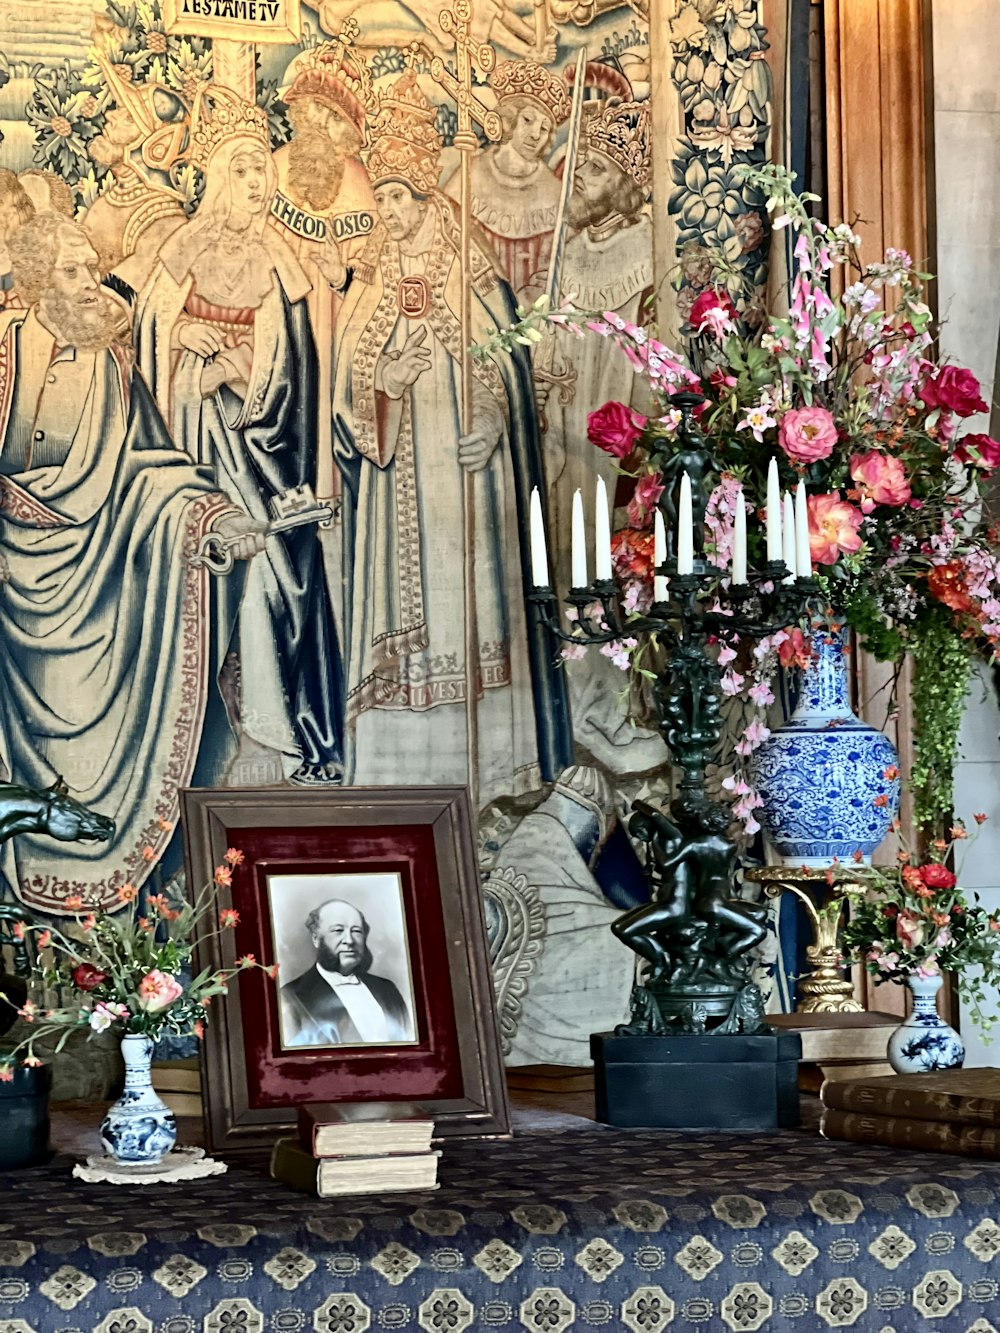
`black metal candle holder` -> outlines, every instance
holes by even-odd
[[[819,589],[813,577],[793,577],[783,561],[770,561],[748,573],[748,583],[722,586],[719,570],[704,559],[703,526],[695,519],[693,572],[680,575],[669,537],[667,558],[654,572],[668,578],[669,597],[640,614],[625,614],[615,580],[595,580],[586,588],[572,587],[563,600],[577,612],[572,631],[560,625],[557,597],[553,587],[536,587],[530,595],[536,617],[562,642],[597,646],[628,637],[655,637],[664,659],[651,687],[659,729],[680,779],[668,815],[642,802],[634,803],[629,828],[642,847],[651,900],[626,913],[611,925],[615,934],[650,966],[633,992],[632,1021],[618,1030],[624,1035],[682,1031],[756,1031],[764,1009],[758,990],[747,982],[749,952],[765,935],[766,906],[740,900],[735,896],[736,845],[729,832],[733,817],[728,806],[708,797],[707,769],[722,762],[722,673],[713,644],[767,636],[798,621]],[[707,477],[711,455],[692,414],[702,398],[685,392],[671,399],[683,415],[677,431],[678,455],[702,454],[699,477]],[[670,461],[664,460],[662,508],[672,517],[678,511],[673,491],[681,481]]]

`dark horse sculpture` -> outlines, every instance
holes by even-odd
[[[0,782],[0,844],[21,833],[34,833],[50,836],[59,841],[106,842],[114,835],[115,825],[112,819],[90,810],[72,798],[60,777],[50,788],[38,791],[16,784]],[[0,945],[9,944],[14,951],[14,975],[5,973],[0,947],[0,992],[10,1003],[0,1003],[0,1036],[11,1027],[27,992],[24,979],[31,970],[25,940],[19,939],[12,929],[15,924],[30,920],[30,915],[19,903],[0,903]]]
[[[38,791],[17,784],[0,783],[0,844],[19,833],[47,834],[59,841],[107,842],[113,835],[116,827],[113,820],[88,809],[70,796],[63,780],[58,777],[51,787]]]

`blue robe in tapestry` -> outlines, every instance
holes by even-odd
[[[304,297],[309,287],[296,262],[276,236],[258,245],[263,296],[252,310],[231,310],[202,301],[187,263],[184,228],[173,236],[137,304],[135,334],[138,357],[178,445],[213,470],[219,487],[254,518],[269,522],[274,498],[293,488],[314,484],[316,469],[317,356]],[[240,612],[238,638],[241,667],[241,728],[251,737],[281,754],[286,777],[302,765],[340,771],[343,759],[343,683],[340,653],[316,526],[303,526],[268,538],[265,551],[250,563]],[[177,326],[188,319],[222,330],[231,343],[243,342],[252,350],[252,367],[243,394],[226,384],[203,398],[200,379],[206,360],[176,343]]]
[[[22,833],[0,849],[1,879],[37,911],[59,911],[66,896],[79,893],[89,905],[118,906],[117,890],[127,879],[139,887],[154,861],[163,865],[177,820],[179,785],[219,781],[233,750],[218,680],[245,565],[220,581],[189,562],[201,539],[234,506],[217,490],[212,473],[175,447],[144,381],[132,366],[131,349],[117,346],[90,352],[59,346],[31,310],[0,312],[0,547],[10,575],[0,588],[0,761],[15,781],[40,789],[62,775],[74,799],[115,820],[116,833],[108,844],[63,843]]]

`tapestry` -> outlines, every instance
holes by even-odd
[[[608,341],[561,339],[478,362],[465,353],[540,297],[611,311],[639,325],[657,317],[678,326],[710,276],[703,247],[718,248],[762,296],[767,276],[763,202],[737,182],[736,165],[766,155],[771,87],[765,30],[754,0],[604,0],[374,0],[0,0],[0,775],[38,789],[61,778],[74,799],[116,821],[110,843],[63,843],[25,833],[3,847],[3,892],[55,917],[70,897],[115,907],[126,884],[155,893],[180,875],[179,786],[468,783],[479,815],[485,898],[508,1061],[586,1060],[587,1033],[624,1017],[632,976],[607,924],[646,893],[621,817],[634,797],[663,789],[665,749],[608,648],[566,661],[531,606],[526,516],[533,488],[545,499],[554,583],[569,586],[570,504],[580,488],[590,515],[598,476],[615,496],[618,461],[587,442],[587,414],[610,398],[638,404],[634,372]],[[658,91],[673,136],[654,153],[651,41],[661,49]]]

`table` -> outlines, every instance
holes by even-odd
[[[434,1193],[321,1201],[271,1181],[260,1155],[232,1165],[228,1175],[178,1186],[115,1187],[72,1181],[64,1152],[46,1167],[0,1176],[0,1333],[347,1333],[412,1329],[438,1333],[614,1331],[708,1333],[854,1328],[859,1333],[986,1333],[1000,1325],[1000,1163],[826,1142],[816,1136],[816,1101],[808,1102],[803,1130],[744,1134],[611,1130],[578,1115],[579,1099],[560,1099],[561,1112],[536,1094],[517,1098],[514,1140],[449,1145],[441,1161],[442,1188]]]

